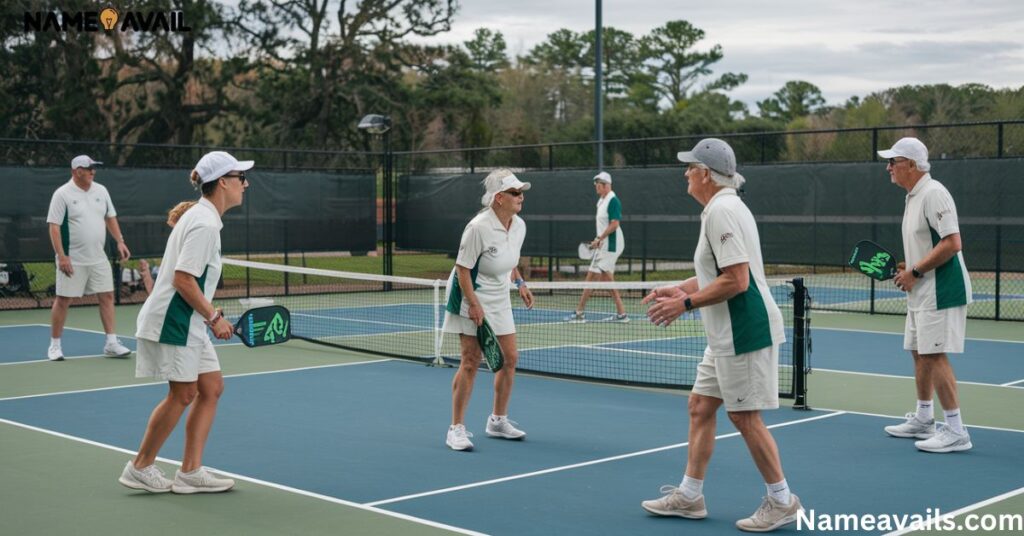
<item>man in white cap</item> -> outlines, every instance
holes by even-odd
[[[967,306],[972,300],[971,283],[962,254],[956,207],[948,190],[929,175],[928,149],[917,138],[905,137],[896,142],[890,150],[877,151],[880,157],[887,159],[887,168],[891,181],[907,191],[902,228],[905,264],[909,269],[900,270],[894,279],[896,286],[907,293],[907,314],[905,326],[904,349],[910,351],[914,359],[917,396],[917,411],[909,414],[905,423],[884,427],[887,433],[895,437],[916,438],[915,446],[922,451],[945,453],[972,449],[970,437],[963,423],[958,398],[956,379],[946,353],[962,353],[964,348]],[[945,423],[937,428],[934,419],[933,392],[937,393],[944,411]]]
[[[651,303],[647,316],[657,325],[668,325],[685,312],[700,308],[707,344],[688,402],[690,422],[686,469],[680,486],[662,486],[663,497],[642,502],[642,507],[651,514],[696,519],[707,517],[703,492],[704,479],[714,449],[717,410],[724,405],[731,422],[741,434],[749,452],[766,485],[767,494],[759,508],[749,517],[735,523],[742,531],[767,532],[796,521],[802,507],[799,498],[791,492],[783,472],[778,446],[761,417],[761,410],[778,409],[778,348],[785,340],[783,317],[773,298],[765,276],[758,230],[752,213],[736,193],[745,180],[737,171],[734,150],[723,140],[710,138],[699,141],[692,151],[678,153],[679,160],[687,164],[687,193],[704,207],[694,262],[696,275],[677,286],[660,287],[644,298],[643,303]]]
[[[64,360],[61,338],[69,306],[73,298],[96,293],[99,304],[100,315],[106,336],[103,354],[110,357],[128,357],[132,351],[120,343],[115,333],[116,323],[114,308],[114,282],[111,266],[104,252],[107,230],[116,241],[119,257],[123,261],[131,257],[116,219],[116,211],[106,188],[94,181],[96,167],[103,164],[85,155],[79,155],[71,161],[72,179],[57,189],[52,197],[47,218],[50,239],[56,256],[56,294],[51,313],[51,339],[47,358],[52,361]]]
[[[602,171],[593,178],[595,190],[599,198],[596,211],[596,235],[589,245],[593,255],[585,281],[614,281],[614,273],[617,261],[625,247],[624,235],[621,227],[622,207],[620,200],[612,190],[612,178],[609,173]],[[593,289],[584,289],[575,312],[565,319],[569,322],[585,322],[585,306]],[[613,289],[611,293],[616,307],[616,315],[608,319],[619,322],[628,322],[629,318],[625,311],[623,302],[618,291]]]

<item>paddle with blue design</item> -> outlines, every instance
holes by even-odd
[[[291,340],[291,331],[290,312],[284,306],[273,305],[250,309],[244,312],[236,323],[233,331],[242,341],[244,345],[250,348],[278,344]]]
[[[848,264],[870,278],[880,281],[884,281],[894,278],[897,272],[903,268],[904,263],[897,263],[895,256],[880,245],[868,240],[862,240],[853,248]]]
[[[496,336],[493,330],[484,318],[482,323],[477,330],[477,339],[483,354],[484,359],[488,367],[491,372],[498,372],[503,367],[504,361],[502,352]]]

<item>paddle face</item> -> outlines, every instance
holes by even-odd
[[[582,260],[591,260],[594,256],[597,250],[589,248],[589,242],[581,242],[578,247],[578,258]]]
[[[871,241],[863,240],[857,244],[853,250],[848,264],[870,278],[880,281],[891,279],[897,274],[897,263],[895,257],[881,246]]]
[[[271,345],[286,342],[291,338],[290,324],[290,312],[283,306],[276,305],[250,309],[243,313],[235,326],[235,332],[247,347],[255,347]]]
[[[496,336],[486,320],[478,327],[477,334],[477,338],[483,354],[486,363],[489,369],[493,372],[499,371],[503,366],[504,361],[502,352]]]

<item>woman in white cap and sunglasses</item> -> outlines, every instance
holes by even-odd
[[[668,325],[686,311],[700,308],[708,343],[688,403],[690,420],[688,458],[683,480],[679,486],[663,486],[663,498],[642,502],[642,507],[652,514],[698,519],[708,516],[702,491],[705,475],[714,448],[717,410],[724,404],[731,423],[739,430],[768,491],[760,507],[749,517],[736,521],[738,529],[759,532],[770,531],[795,521],[802,507],[798,497],[791,493],[783,472],[777,445],[761,417],[761,410],[778,409],[778,346],[785,341],[783,317],[772,296],[765,277],[758,230],[753,215],[737,194],[745,179],[737,172],[734,150],[723,140],[711,138],[699,141],[692,151],[677,154],[680,161],[687,164],[687,193],[704,207],[694,262],[696,274],[679,285],[657,288],[642,301],[651,304],[647,314],[656,325]]]
[[[154,377],[169,382],[169,392],[153,411],[136,457],[126,465],[118,482],[128,487],[158,493],[173,491],[177,493],[222,492],[234,487],[234,480],[216,477],[201,465],[203,451],[216,414],[217,404],[224,386],[217,355],[207,332],[208,326],[217,338],[227,340],[233,336],[233,327],[211,303],[221,274],[221,244],[222,214],[242,203],[247,183],[245,172],[253,167],[254,161],[239,161],[226,152],[217,151],[205,154],[191,173],[190,180],[203,196],[182,214],[171,232],[153,290],[141,308],[137,321],[138,343],[136,377]],[[173,480],[167,478],[154,463],[159,451],[185,411],[191,406],[186,422],[183,461]]]
[[[517,215],[522,209],[525,191],[529,190],[531,184],[522,182],[509,169],[499,169],[490,173],[484,180],[485,193],[482,198],[483,209],[470,221],[463,232],[456,264],[449,279],[444,332],[460,335],[461,363],[453,381],[452,421],[446,436],[446,445],[455,450],[471,450],[473,445],[464,424],[465,413],[483,354],[476,338],[477,328],[486,319],[496,335],[504,357],[504,366],[495,374],[493,410],[487,420],[485,431],[489,436],[507,439],[522,439],[527,435],[508,419],[508,409],[518,355],[510,295],[510,285],[515,285],[521,298],[527,307],[532,307],[533,298],[518,269],[521,248],[526,234],[526,223]]]

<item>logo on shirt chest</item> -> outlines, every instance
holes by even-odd
[[[485,254],[492,256],[497,256],[498,252],[498,248],[495,246],[490,246],[485,252]]]

